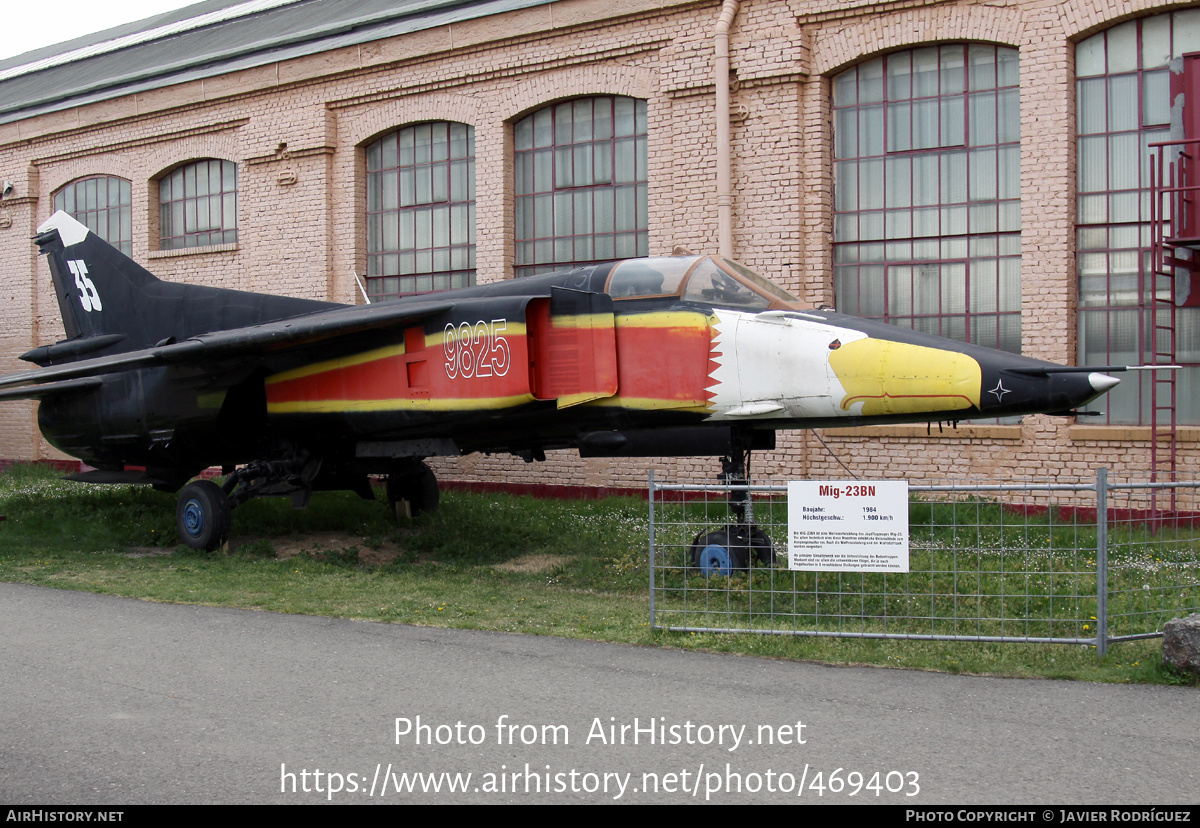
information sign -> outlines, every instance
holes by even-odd
[[[811,571],[909,572],[908,481],[857,481],[790,481],[788,488],[788,557],[790,570]]]

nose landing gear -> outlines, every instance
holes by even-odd
[[[775,559],[774,546],[769,536],[754,523],[752,501],[748,487],[752,434],[734,431],[731,454],[722,458],[722,472],[719,479],[731,486],[728,503],[732,520],[723,528],[697,534],[690,548],[690,563],[708,577],[715,575],[727,576],[737,571],[747,570],[755,560],[760,565],[771,566]]]
[[[731,524],[724,529],[698,534],[691,547],[691,561],[706,576],[719,575],[728,576],[735,571],[748,569],[753,561],[768,567],[774,563],[774,547],[769,537],[760,527],[744,524]]]

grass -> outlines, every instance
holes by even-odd
[[[208,555],[180,547],[174,524],[175,497],[143,487],[94,487],[62,481],[44,467],[16,466],[0,475],[0,580],[164,601],[444,627],[539,634],[843,664],[869,664],[958,673],[1168,684],[1198,683],[1162,668],[1159,640],[1121,643],[1100,659],[1092,646],[854,639],[669,632],[649,628],[646,503],[637,499],[613,498],[600,501],[554,501],[502,495],[444,494],[440,510],[397,525],[383,505],[343,493],[317,493],[306,510],[293,510],[287,500],[254,500],[235,511],[231,550]],[[1014,576],[985,554],[974,571],[943,573],[935,546],[957,531],[931,510],[927,524],[917,514],[913,526],[914,548],[929,540],[932,548],[913,551],[917,576],[891,576],[876,589],[873,575],[854,575],[885,611],[899,611],[900,585],[922,597],[970,604],[993,579]],[[732,606],[749,593],[796,608],[841,596],[845,579],[775,569],[696,583],[694,594]],[[664,583],[696,578],[694,572],[680,569],[666,573]],[[1072,595],[1087,594],[1075,572],[1064,589]],[[1086,602],[1062,621],[1078,627]],[[854,606],[853,618],[865,618],[874,607]],[[1022,606],[1001,608],[1011,618]],[[1046,541],[1062,547],[1049,528]],[[1026,534],[1021,550],[1033,549]]]

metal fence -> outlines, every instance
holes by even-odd
[[[753,483],[749,485],[660,483],[649,477],[651,627],[689,631],[940,640],[1009,641],[1094,645],[1102,656],[1111,643],[1158,636],[1165,621],[1200,609],[1200,481],[1153,483],[1120,480],[1099,468],[1094,478],[1052,484],[1032,481],[968,482],[909,486],[909,571],[904,573],[791,571],[787,567],[787,484]],[[772,541],[745,540],[741,562],[725,574],[707,574],[697,564],[700,545],[711,532],[739,532],[730,502],[749,491],[753,522]]]

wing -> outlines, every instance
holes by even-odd
[[[318,347],[327,348],[340,339],[379,329],[411,325],[451,310],[455,303],[442,301],[379,304],[339,308],[263,324],[213,332],[181,341],[114,355],[81,360],[55,366],[14,373],[0,378],[0,400],[39,398],[77,391],[99,384],[98,376],[136,367],[190,363],[197,364],[233,359],[258,362],[270,354],[288,351],[304,353]]]

